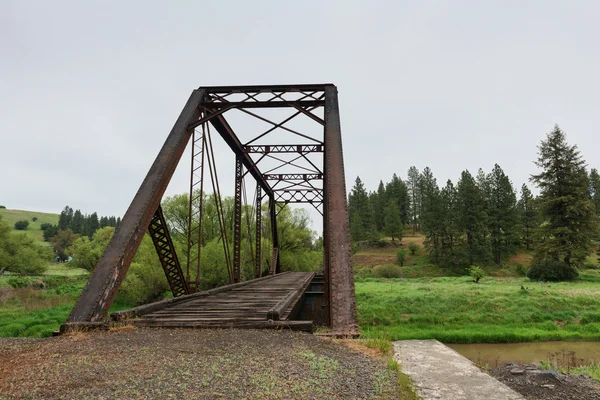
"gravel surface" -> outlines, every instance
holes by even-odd
[[[516,391],[529,400],[600,400],[600,383],[587,375],[566,375],[550,371],[540,370],[533,364],[524,365],[508,364],[501,367],[490,370],[490,374]]]
[[[358,345],[349,346],[308,334],[285,331],[261,330],[198,330],[133,329],[107,332],[77,333],[60,337],[41,339],[0,339],[0,399],[107,399],[174,398],[197,399],[378,399],[397,398],[401,395],[395,372],[387,368],[385,360],[373,356],[370,350],[361,351]]]

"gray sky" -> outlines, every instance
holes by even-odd
[[[240,84],[333,83],[338,85],[348,191],[359,174],[369,190],[375,190],[380,178],[387,182],[394,172],[405,178],[409,166],[430,167],[441,186],[449,178],[456,181],[463,169],[488,171],[498,162],[518,188],[535,170],[536,146],[556,122],[566,131],[569,142],[578,146],[590,166],[599,167],[597,129],[600,124],[600,3],[596,1],[307,1],[302,2],[266,1],[100,1],[0,1],[0,203],[10,208],[58,212],[66,205],[102,215],[123,215],[192,90],[198,86]],[[233,194],[233,158],[225,153],[219,163],[223,194]],[[166,194],[187,191],[187,169],[179,170]]]

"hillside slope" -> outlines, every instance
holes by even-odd
[[[42,223],[58,224],[59,214],[45,213],[34,211],[21,210],[3,209],[0,208],[0,215],[3,221],[7,223],[15,232],[23,232],[32,237],[40,244],[46,244],[43,239],[43,233],[40,227]],[[25,220],[29,221],[29,225],[26,231],[18,231],[14,230],[14,223],[20,220]],[[31,218],[37,217],[35,223]]]

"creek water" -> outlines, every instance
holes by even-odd
[[[479,365],[487,365],[491,367],[498,367],[511,362],[520,364],[531,363],[537,363],[541,361],[550,362],[558,366],[574,366],[585,365],[591,362],[600,362],[600,342],[535,342],[500,344],[448,344],[447,346]]]

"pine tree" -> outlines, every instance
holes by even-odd
[[[535,199],[526,184],[523,184],[521,188],[521,195],[518,204],[518,209],[520,222],[522,241],[528,251],[529,249],[530,251],[533,240],[534,233],[539,224],[539,217]]]
[[[400,179],[396,174],[393,174],[391,181],[386,185],[385,191],[387,196],[387,200],[393,200],[396,204],[400,213],[403,224],[410,222],[409,199],[408,188],[405,182]],[[384,203],[384,207],[388,205],[389,201]]]
[[[374,206],[374,213],[376,228],[379,232],[383,231],[384,225],[384,212],[387,202],[388,204],[386,191],[383,183],[380,179],[380,181],[377,192],[372,194],[371,201]]]
[[[443,229],[442,213],[443,209],[441,202],[440,192],[436,180],[428,166],[423,171],[419,179],[418,188],[420,195],[420,216],[421,230],[426,238],[424,243],[434,258],[435,263],[439,263],[441,254],[441,237],[440,233]]]
[[[411,166],[408,171],[408,177],[407,184],[410,202],[409,207],[410,211],[410,215],[413,226],[413,235],[415,234],[419,223],[420,207],[419,181],[420,175],[419,170],[415,166]]]
[[[396,203],[394,200],[390,200],[387,207],[385,208],[384,229],[384,233],[392,238],[393,242],[395,238],[402,239],[402,233],[403,227],[400,212]]]
[[[458,221],[460,229],[466,235],[466,251],[469,265],[473,265],[475,260],[482,261],[486,261],[487,255],[489,254],[486,239],[486,223],[487,219],[485,197],[483,191],[478,187],[477,183],[469,171],[466,170],[461,173],[461,177],[457,184],[457,201]]]
[[[460,243],[461,233],[458,220],[457,197],[457,191],[451,180],[448,180],[445,187],[441,189],[440,193],[441,211],[441,245],[440,264],[452,268],[460,267],[464,262],[458,244]]]
[[[93,212],[89,217],[87,226],[88,230],[87,234],[90,238],[91,239],[93,235],[99,228],[99,223],[98,216],[96,212]]]
[[[502,254],[508,253],[510,245],[516,239],[515,228],[517,224],[516,201],[516,195],[511,182],[499,165],[496,163],[491,173],[487,176],[488,198],[488,205],[487,209],[488,219],[488,227],[494,260],[497,265],[500,265],[502,261]]]
[[[71,222],[71,228],[74,234],[81,234],[83,229],[83,216],[80,210],[79,209],[74,212],[72,221]]]
[[[59,230],[64,230],[70,227],[71,222],[74,214],[73,213],[73,209],[67,205],[60,213],[58,227],[59,225]]]
[[[540,190],[540,211],[544,221],[539,230],[539,234],[535,243],[536,253],[534,262],[555,261],[564,263],[567,268],[576,268],[582,265],[585,259],[591,252],[593,238],[597,231],[597,221],[593,203],[589,195],[589,181],[586,169],[586,165],[575,145],[571,146],[567,143],[565,133],[556,125],[538,147],[538,158],[535,164],[543,171],[530,177]]]
[[[596,169],[592,168],[590,172],[589,178],[590,182],[590,195],[595,206],[596,214],[600,216],[600,175]]]
[[[365,233],[363,223],[359,213],[355,212],[350,214],[349,222],[350,224],[349,230],[350,228],[350,235],[352,242],[356,242],[365,240]]]
[[[362,227],[360,237],[359,239],[355,234],[355,240],[371,240],[375,239],[377,235],[373,207],[369,200],[369,196],[362,182],[358,176],[349,195],[348,205],[351,225],[353,224],[352,219],[359,216]],[[354,232],[360,232],[356,227]]]

